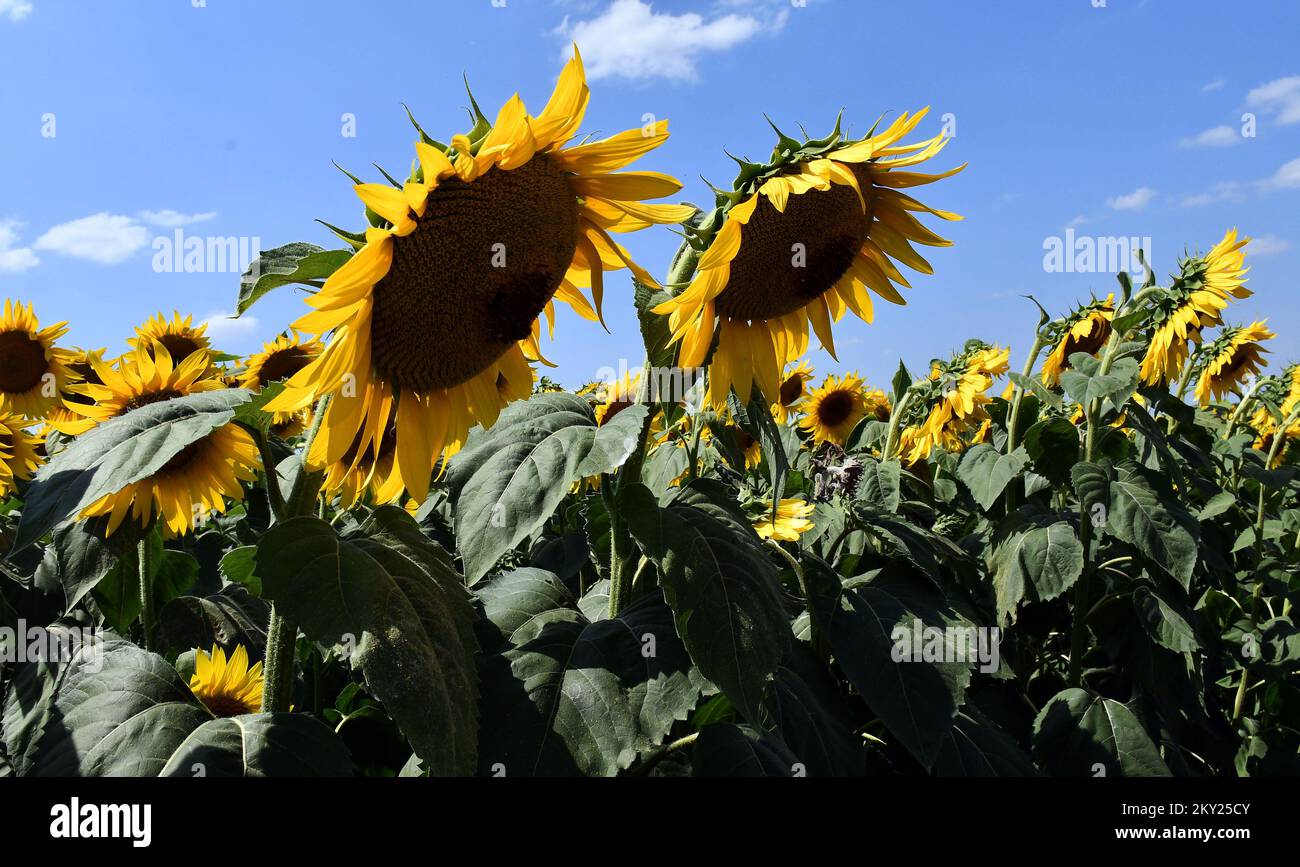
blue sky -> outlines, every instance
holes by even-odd
[[[460,0],[456,2],[292,0],[0,0],[0,295],[33,301],[43,322],[71,321],[71,343],[120,350],[133,326],[160,309],[213,318],[220,348],[247,353],[307,309],[293,289],[280,289],[239,322],[227,322],[239,280],[235,273],[156,273],[152,241],[174,233],[258,238],[264,249],[297,240],[333,245],[315,218],[359,229],[359,205],[332,160],[374,181],[373,160],[398,175],[409,165],[414,137],[400,104],[407,102],[430,134],[445,140],[466,128],[463,72],[489,115],[516,90],[540,111],[571,39],[582,44],[594,91],[584,130],[606,134],[641,125],[644,114],[671,119],[671,141],[637,165],[681,177],[685,201],[711,202],[704,180],[729,187],[736,168],[722,151],[765,157],[773,143],[764,112],[784,127],[824,134],[841,108],[858,134],[882,113],[933,106],[922,132],[934,134],[950,114],[957,133],[937,167],[971,163],[963,175],[923,190],[923,201],[964,214],[965,222],[937,227],[955,246],[934,252],[935,277],[917,277],[906,308],[879,303],[874,326],[847,318],[837,331],[840,365],[815,354],[819,368],[857,369],[884,385],[902,355],[915,369],[973,336],[1010,345],[1018,368],[1037,317],[1022,294],[1033,293],[1054,313],[1117,284],[1110,273],[1047,273],[1044,241],[1063,236],[1150,238],[1158,272],[1168,274],[1185,244],[1207,249],[1232,225],[1257,238],[1251,284],[1257,295],[1231,308],[1232,320],[1270,317],[1275,365],[1300,357],[1300,66],[1295,49],[1300,3],[1192,0],[1006,0],[998,2],[791,0]],[[608,334],[569,315],[546,352],[570,386],[641,358],[629,284],[620,276],[607,287]],[[662,273],[677,242],[666,229],[632,235],[626,245],[651,272]],[[356,117],[356,137],[343,136],[345,113]]]

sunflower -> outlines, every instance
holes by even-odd
[[[1280,434],[1285,440],[1274,463],[1274,467],[1284,462],[1293,440],[1300,439],[1300,421],[1295,422],[1284,431],[1279,432],[1280,421],[1266,405],[1261,404],[1255,409],[1250,424],[1258,432],[1253,447],[1266,453],[1271,449],[1274,439]],[[1285,371],[1279,380],[1270,380],[1272,397],[1279,407],[1278,415],[1285,420],[1300,402],[1300,364],[1293,364]]]
[[[1196,387],[1196,396],[1202,408],[1208,406],[1212,399],[1220,401],[1227,393],[1235,391],[1249,377],[1258,373],[1267,363],[1261,356],[1269,351],[1260,346],[1263,341],[1271,339],[1277,336],[1267,328],[1265,320],[1256,322],[1247,327],[1227,328],[1211,345]]]
[[[73,379],[68,366],[73,354],[54,345],[68,331],[64,322],[42,329],[31,305],[7,300],[0,324],[0,414],[15,414],[34,420],[43,419],[59,405],[59,398]]]
[[[297,333],[281,335],[271,342],[263,344],[263,350],[249,358],[245,368],[237,377],[236,386],[258,393],[268,385],[286,380],[302,370],[320,355],[324,348],[318,340],[303,340]],[[277,412],[273,414],[272,433],[284,441],[304,433],[309,423],[311,415],[310,409],[305,408],[292,412]]]
[[[207,327],[205,323],[195,328],[192,315],[183,317],[175,310],[170,321],[160,312],[135,329],[135,337],[128,339],[128,345],[135,349],[143,348],[147,350],[157,343],[161,343],[174,358],[184,359],[199,351],[211,351],[211,340],[206,336]]]
[[[674,341],[681,341],[680,365],[693,368],[704,364],[714,341],[715,319],[720,322],[720,336],[709,368],[709,398],[716,407],[724,404],[731,388],[746,402],[755,386],[771,401],[778,396],[782,368],[806,352],[810,323],[824,348],[835,357],[832,327],[849,310],[868,323],[874,318],[869,289],[892,303],[906,303],[894,285],[910,287],[893,260],[929,275],[934,269],[911,245],[950,246],[918,221],[912,212],[925,212],[949,221],[960,219],[957,214],[933,209],[899,191],[953,175],[963,167],[932,176],[903,170],[934,157],[948,142],[944,135],[914,144],[898,144],[926,116],[926,110],[900,117],[884,131],[858,141],[843,141],[838,126],[827,138],[801,143],[782,135],[770,165],[744,163],[733,193],[720,193],[715,214],[687,233],[701,253],[695,278],[685,291],[655,308],[656,313],[668,315]]]
[[[228,660],[222,647],[214,644],[211,653],[201,650],[197,651],[194,671],[190,680],[190,689],[216,717],[228,717],[257,713],[261,710],[264,683],[261,661],[249,667],[248,653],[243,645],[238,644]]]
[[[988,346],[978,341],[972,341],[949,362],[934,364],[925,383],[917,387],[920,400],[909,400],[904,421],[909,422],[899,437],[899,453],[903,462],[910,465],[926,460],[935,448],[942,448],[951,453],[961,453],[968,445],[987,441],[991,431],[991,419],[986,408],[991,401],[987,393],[996,378],[1007,371],[1009,360],[1009,349]]]
[[[617,414],[635,404],[642,377],[639,373],[635,375],[629,372],[620,380],[614,383],[608,383],[598,387],[593,393],[601,402],[594,407],[594,414],[598,425],[604,425],[614,418]]]
[[[813,390],[805,397],[801,406],[804,416],[798,423],[801,428],[811,434],[816,445],[828,441],[842,447],[853,430],[864,417],[872,415],[881,420],[887,420],[891,409],[888,400],[880,390],[867,389],[863,380],[857,373],[850,373],[841,377],[829,376],[819,388]]]
[[[814,376],[814,372],[811,366],[805,361],[801,361],[790,370],[786,374],[780,385],[778,398],[772,405],[773,418],[782,425],[787,422],[806,393],[807,386]]]
[[[40,448],[43,443],[43,438],[31,434],[24,427],[23,419],[13,414],[0,414],[0,497],[6,497],[14,491],[18,480],[29,481],[42,464]]]
[[[104,362],[105,349],[95,350],[74,349],[70,351],[70,359],[67,365],[70,375],[67,384],[61,394],[61,404],[47,412],[41,436],[48,437],[51,432],[72,428],[85,428],[89,425],[84,418],[69,408],[68,404],[92,405],[94,401],[83,393],[87,385],[103,385],[102,381],[95,369],[95,364]]]
[[[1041,377],[1044,384],[1053,388],[1058,386],[1061,373],[1068,369],[1070,356],[1076,353],[1084,353],[1095,356],[1110,338],[1114,309],[1114,296],[1112,292],[1104,301],[1094,301],[1077,310],[1056,325],[1058,335],[1053,350],[1044,362]]]
[[[1253,293],[1243,285],[1249,268],[1244,268],[1245,250],[1250,238],[1238,238],[1236,229],[1231,229],[1205,257],[1190,257],[1182,263],[1181,273],[1164,297],[1156,305],[1152,339],[1141,365],[1141,382],[1151,385],[1161,385],[1178,378],[1189,356],[1189,342],[1200,343],[1203,329],[1222,325],[1222,312],[1232,298],[1247,298]]]
[[[600,319],[604,271],[627,267],[647,286],[657,285],[609,235],[683,220],[695,212],[691,207],[642,203],[680,190],[679,181],[654,172],[614,173],[667,140],[667,122],[622,133],[607,140],[566,147],[582,120],[589,98],[582,63],[575,51],[544,111],[530,117],[517,94],[507,102],[491,125],[483,117],[470,135],[456,135],[447,148],[421,134],[413,176],[401,188],[360,183],[354,188],[374,219],[358,252],[307,302],[317,309],[295,323],[304,334],[334,334],[322,356],[289,380],[285,393],[268,404],[271,411],[293,412],[338,391],[307,460],[316,467],[339,462],[362,429],[384,430],[393,417],[397,428],[396,470],[410,494],[422,498],[439,453],[458,448],[472,424],[491,426],[506,403],[530,396],[534,376],[528,361],[540,359],[540,315],[554,325],[554,300],[558,298],[588,320]],[[580,291],[590,285],[594,306]]]
[[[66,401],[65,406],[77,418],[66,420],[51,420],[51,427],[64,434],[76,436],[103,422],[144,406],[196,393],[224,389],[225,383],[212,375],[211,356],[207,351],[197,351],[176,364],[168,349],[162,343],[154,343],[152,347],[140,346],[111,365],[96,356],[90,359],[95,381],[88,380],[76,387],[76,392],[84,399]]]
[[[325,492],[339,495],[341,508],[345,510],[350,509],[367,494],[371,502],[381,505],[392,503],[403,491],[402,479],[395,471],[396,443],[396,429],[391,419],[387,428],[379,437],[372,431],[364,430],[359,432],[351,448],[328,468],[324,485]]]
[[[814,529],[814,524],[809,518],[815,510],[815,506],[798,499],[788,498],[780,500],[774,514],[770,503],[765,504],[764,513],[752,521],[755,530],[761,538],[794,543],[802,534]]]

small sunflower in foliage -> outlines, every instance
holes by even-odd
[[[1253,294],[1244,285],[1248,269],[1244,266],[1245,248],[1251,239],[1238,237],[1237,230],[1233,229],[1203,257],[1192,257],[1183,261],[1180,274],[1166,294],[1156,303],[1153,336],[1140,368],[1141,382],[1151,385],[1161,385],[1178,379],[1189,356],[1189,343],[1200,343],[1205,329],[1222,325],[1222,313],[1232,298],[1243,299]]]
[[[786,498],[781,500],[774,511],[771,503],[762,504],[764,512],[752,518],[752,525],[759,536],[764,539],[771,539],[781,542],[796,542],[801,535],[813,529],[815,525],[810,519],[815,510],[815,505],[796,498]]]
[[[1052,351],[1044,362],[1041,376],[1043,384],[1053,388],[1058,387],[1061,373],[1068,369],[1070,356],[1076,353],[1084,353],[1095,356],[1111,337],[1111,325],[1114,315],[1114,294],[1102,301],[1094,300],[1055,324],[1057,334]]]
[[[194,695],[218,718],[260,713],[264,686],[262,662],[249,666],[248,652],[243,645],[238,645],[228,659],[221,646],[214,645],[211,652],[199,650],[195,658],[195,670],[191,677],[189,686]]]
[[[629,371],[621,380],[598,387],[593,394],[601,401],[593,408],[597,425],[605,425],[618,414],[636,403],[641,381],[641,374],[632,375]]]
[[[1263,341],[1271,339],[1277,336],[1266,327],[1266,321],[1257,321],[1249,326],[1228,328],[1208,347],[1195,393],[1201,406],[1208,406],[1212,400],[1220,400],[1230,392],[1236,392],[1247,379],[1258,374],[1267,363],[1261,356],[1269,351],[1262,346]]]
[[[1253,447],[1266,453],[1271,449],[1276,436],[1282,436],[1285,440],[1275,461],[1275,465],[1283,463],[1289,455],[1292,441],[1300,438],[1300,421],[1296,421],[1282,431],[1280,419],[1285,420],[1300,402],[1300,362],[1288,367],[1281,377],[1269,378],[1261,389],[1261,396],[1267,397],[1277,408],[1277,414],[1262,402],[1255,408],[1250,423],[1258,434]]]
[[[654,308],[656,313],[667,315],[674,340],[681,342],[681,366],[702,367],[714,342],[715,322],[721,328],[709,370],[709,400],[721,407],[732,389],[746,402],[755,386],[771,402],[778,398],[783,368],[806,352],[810,325],[829,354],[835,355],[832,327],[848,310],[867,323],[874,319],[870,290],[891,303],[906,303],[896,287],[911,287],[895,262],[927,275],[934,269],[911,245],[950,246],[913,216],[922,212],[950,221],[960,216],[928,207],[900,190],[931,183],[954,174],[963,167],[939,174],[921,174],[907,170],[936,156],[949,140],[943,134],[912,144],[901,143],[926,115],[926,110],[902,115],[887,128],[857,141],[845,141],[838,127],[825,139],[801,142],[780,133],[771,161],[763,164],[743,162],[733,192],[719,192],[715,211],[686,228],[689,242],[700,255],[696,275],[687,290]]]
[[[913,464],[927,460],[934,448],[942,448],[951,453],[961,453],[968,445],[986,440],[990,429],[991,420],[986,407],[992,400],[987,393],[996,378],[1007,371],[1009,360],[1009,349],[989,346],[973,340],[964,350],[948,362],[935,363],[926,382],[913,387],[916,396],[909,400],[902,422],[905,426],[899,439],[899,454],[904,463]]]
[[[74,357],[73,353],[55,345],[67,332],[67,322],[59,323],[42,329],[31,305],[7,300],[0,323],[0,413],[18,415],[33,420],[43,420],[60,405],[60,396],[75,379],[69,367]]]
[[[206,325],[194,326],[192,316],[183,316],[175,310],[170,321],[160,312],[135,329],[135,336],[127,341],[133,349],[151,350],[154,345],[159,343],[163,345],[174,359],[185,359],[197,352],[210,352],[212,348]]]
[[[803,415],[798,425],[810,434],[817,445],[827,441],[842,447],[857,424],[869,415],[883,421],[888,419],[891,411],[889,402],[883,392],[869,388],[857,373],[849,373],[842,376],[829,376],[820,387],[810,391],[804,399],[801,408]]]
[[[458,449],[472,425],[492,426],[505,404],[530,396],[535,378],[529,361],[540,359],[540,316],[554,322],[554,300],[564,301],[585,319],[599,319],[604,271],[628,268],[648,287],[656,283],[609,234],[680,222],[694,213],[693,207],[644,203],[679,191],[676,179],[654,172],[617,172],[668,140],[666,120],[603,140],[569,146],[584,116],[590,95],[576,50],[544,111],[531,116],[517,94],[508,101],[491,124],[476,108],[474,129],[442,145],[419,130],[415,165],[405,183],[355,185],[371,225],[363,236],[346,236],[358,251],[307,301],[315,310],[294,323],[305,334],[333,334],[321,356],[288,381],[285,391],[267,405],[271,412],[294,412],[308,407],[325,395],[335,394],[307,460],[310,466],[324,467],[339,463],[362,431],[384,431],[396,425],[396,471],[407,491],[418,500],[427,492],[433,467],[444,452]],[[591,287],[592,302],[583,295],[582,287]]]
[[[17,481],[29,481],[42,464],[41,448],[44,438],[30,434],[24,427],[25,423],[20,417],[10,414],[0,414],[0,497],[6,497],[15,491]]]
[[[254,392],[259,392],[268,385],[286,380],[298,373],[319,356],[325,347],[317,340],[304,340],[296,333],[281,335],[271,342],[264,344],[262,351],[250,357],[245,368],[237,379],[238,386]],[[311,409],[305,408],[294,412],[277,412],[273,414],[272,433],[285,441],[304,432],[310,421]]]
[[[784,424],[789,420],[807,393],[807,387],[814,377],[814,370],[808,362],[802,361],[786,372],[780,386],[778,399],[773,403],[771,409],[773,417],[777,423]]]

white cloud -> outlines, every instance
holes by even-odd
[[[1240,201],[1244,198],[1240,182],[1219,182],[1209,191],[1191,195],[1184,197],[1181,202],[1182,208],[1199,207],[1223,201]]]
[[[1113,210],[1140,210],[1146,207],[1156,195],[1156,191],[1144,185],[1131,193],[1110,198],[1107,202]]]
[[[1204,85],[1201,90],[1204,94],[1222,89],[1226,83],[1224,79],[1216,79]]]
[[[1255,256],[1266,256],[1279,254],[1291,249],[1291,243],[1274,235],[1265,235],[1253,239],[1249,247],[1249,252]]]
[[[787,17],[784,12],[767,25],[751,15],[727,14],[708,20],[696,13],[676,14],[655,12],[646,0],[615,0],[595,18],[571,24],[567,18],[556,31],[580,46],[589,79],[620,77],[632,79],[662,78],[690,82],[698,78],[697,61],[702,53],[725,51],[750,39],[765,30],[780,30]],[[566,59],[571,55],[567,45],[560,54]]]
[[[118,264],[149,243],[150,231],[130,217],[102,212],[51,227],[32,244],[35,249],[55,252],[104,264]]]
[[[1071,220],[1066,224],[1066,228],[1077,228],[1091,221],[1090,218],[1084,215],[1078,215]]]
[[[1278,124],[1286,125],[1300,123],[1300,74],[1273,80],[1249,91],[1246,101],[1248,107],[1275,113]]]
[[[1286,163],[1270,178],[1261,183],[1265,188],[1300,188],[1300,157]]]
[[[38,265],[40,260],[29,247],[16,247],[18,236],[17,230],[21,227],[20,223],[14,220],[0,220],[0,273],[17,273],[25,271]]]
[[[207,327],[207,333],[214,341],[230,341],[250,337],[255,333],[259,323],[256,317],[246,315],[238,319],[232,318],[233,314],[225,311],[218,311],[208,316],[201,324]]]
[[[1228,147],[1241,143],[1243,139],[1238,130],[1231,126],[1225,125],[1219,125],[1206,130],[1193,137],[1183,139],[1179,144],[1185,148],[1220,147]]]
[[[30,0],[0,0],[0,18],[6,17],[15,22],[20,21],[27,17],[33,11],[33,6]]]
[[[217,216],[217,212],[202,212],[190,214],[186,214],[170,209],[163,209],[156,211],[147,210],[140,212],[139,217],[146,222],[152,225],[163,228],[176,228],[210,220]]]

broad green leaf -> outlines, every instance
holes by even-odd
[[[486,575],[502,556],[535,533],[548,520],[577,480],[613,471],[635,450],[647,406],[632,406],[617,414],[609,423],[597,428],[588,403],[572,394],[542,394],[508,407],[491,429],[472,431],[465,447],[451,462],[446,481],[456,508],[454,515],[457,541],[471,585]]]
[[[263,595],[311,639],[333,645],[350,638],[358,645],[353,662],[361,669],[371,692],[379,699],[435,776],[466,775],[475,768],[477,683],[474,668],[473,606],[446,553],[420,533],[418,526],[403,510],[387,506],[376,511],[358,533],[341,540],[329,524],[314,517],[296,518],[270,529],[257,548],[256,571],[263,584]]]
[[[785,744],[798,759],[808,777],[863,776],[866,770],[864,741],[853,732],[850,719],[838,705],[838,685],[807,647],[795,646],[791,656],[805,661],[778,667],[769,702],[776,728]]]
[[[1035,471],[1059,486],[1070,483],[1070,468],[1077,463],[1080,453],[1080,430],[1067,419],[1058,416],[1038,422],[1025,431],[1023,443]]]
[[[327,250],[308,243],[296,242],[262,252],[242,275],[236,309],[236,315],[242,315],[271,290],[287,284],[305,284],[319,286],[339,268],[351,258],[352,250]]]
[[[25,503],[13,550],[22,550],[69,517],[73,517],[108,494],[155,474],[183,449],[233,420],[237,408],[252,396],[241,388],[196,394],[148,405],[102,424],[79,437],[40,470],[26,492]]]
[[[118,559],[117,549],[103,538],[98,522],[77,522],[64,525],[53,532],[51,543],[45,548],[44,557],[33,577],[36,587],[46,593],[58,590],[63,596],[65,614],[76,607],[112,569]]]
[[[1145,587],[1138,587],[1133,594],[1133,604],[1139,620],[1151,639],[1165,648],[1180,653],[1188,653],[1197,651],[1201,648],[1194,629],[1183,614],[1155,593]]]
[[[1040,765],[1052,776],[1123,777],[1166,777],[1171,775],[1156,746],[1133,713],[1121,702],[1093,695],[1082,689],[1072,688],[1060,692],[1044,705],[1034,723],[1034,754]]]
[[[1030,459],[1022,446],[1009,455],[1000,454],[993,446],[981,443],[965,451],[957,471],[958,478],[967,486],[978,503],[986,510],[994,505],[1012,479],[1022,471]]]
[[[314,717],[299,713],[262,714],[258,713],[210,720],[197,727],[176,748],[158,775],[168,777],[281,777],[304,778],[353,776],[353,766],[349,751],[337,734]]]
[[[1095,399],[1109,401],[1116,408],[1123,406],[1138,385],[1139,365],[1137,359],[1126,357],[1115,360],[1107,374],[1100,373],[1101,361],[1086,353],[1073,353],[1069,359],[1071,367],[1061,374],[1061,384],[1074,402],[1086,407]]]
[[[535,613],[512,632],[512,645],[501,654],[485,658],[481,666],[484,700],[479,762],[482,774],[513,776],[612,776],[631,765],[639,753],[660,744],[676,722],[686,718],[708,686],[675,632],[671,610],[656,596],[647,596],[632,604],[615,619],[593,622],[568,605]],[[525,597],[537,590],[535,577],[516,572],[501,576],[492,583],[523,585]],[[516,595],[502,587],[495,598]],[[543,602],[535,595],[528,604]]]
[[[245,586],[252,595],[261,595],[261,581],[255,574],[256,546],[245,546],[233,549],[223,556],[220,562],[220,570],[223,577],[230,582]]]
[[[268,603],[250,595],[244,586],[232,585],[208,597],[182,596],[167,603],[159,612],[159,629],[166,647],[178,652],[192,649],[208,650],[216,643],[231,653],[236,645],[243,645],[254,660],[264,655],[270,612]]]
[[[768,401],[755,389],[756,399],[752,399],[747,406],[741,407],[734,390],[729,397],[733,417],[743,430],[760,443],[764,463],[768,470],[768,480],[771,487],[769,494],[773,503],[778,503],[783,496],[790,468],[780,429],[772,417]],[[743,460],[739,467],[744,467]]]
[[[1135,546],[1153,563],[1167,570],[1182,583],[1185,588],[1189,586],[1197,558],[1197,539],[1193,532],[1199,529],[1194,519],[1172,497],[1160,495],[1152,485],[1145,470],[1132,462],[1127,462],[1116,467],[1116,476],[1109,485],[1110,506],[1106,520],[1107,529],[1123,541]]]
[[[957,714],[952,730],[945,737],[933,769],[934,777],[1035,777],[1041,775],[1029,757],[1015,740],[969,705]]]
[[[703,674],[715,682],[750,721],[757,721],[764,690],[789,644],[788,620],[782,604],[777,572],[767,552],[726,488],[716,481],[699,479],[682,488],[666,507],[660,507],[649,490],[641,486],[622,492],[620,505],[633,536],[660,571],[665,595],[676,617],[677,630]]]
[[[1010,372],[1008,376],[1012,383],[1038,398],[1041,402],[1045,403],[1059,410],[1063,404],[1061,395],[1049,388],[1037,376],[1029,376],[1016,372]]]
[[[516,633],[536,616],[558,608],[572,609],[578,604],[571,591],[552,573],[537,568],[524,568],[492,577],[475,587],[475,595],[482,609],[483,617],[476,622],[475,628],[481,645],[485,651],[496,651],[519,643],[515,638]]]
[[[5,685],[3,697],[3,713],[0,717],[0,746],[7,755],[17,776],[27,775],[33,767],[35,749],[52,711],[52,697],[56,689],[60,673],[66,667],[57,661],[30,660],[15,664]],[[47,627],[49,638],[58,640],[68,647],[74,647],[74,627],[64,623],[56,623]],[[8,652],[17,649],[12,647],[5,647]]]
[[[862,468],[862,475],[855,496],[858,501],[885,512],[897,512],[901,501],[901,464],[896,460],[881,461],[866,456],[859,458]]]
[[[1005,624],[1015,622],[1017,607],[1023,602],[1048,601],[1058,597],[1076,582],[1084,567],[1084,550],[1072,524],[1053,515],[1038,515],[1026,507],[1004,519],[994,536],[988,552],[989,570],[994,583],[999,621]]]
[[[785,778],[801,775],[804,768],[798,757],[781,741],[775,737],[750,726],[723,723],[706,726],[701,732],[693,750],[693,775],[697,777],[768,777]]]
[[[892,567],[846,581],[829,595],[813,589],[814,614],[819,624],[828,624],[825,630],[834,658],[870,708],[896,738],[927,769],[933,766],[952,726],[971,676],[968,662],[925,661],[926,628],[959,627],[963,625],[939,594],[916,580],[912,571]]]

